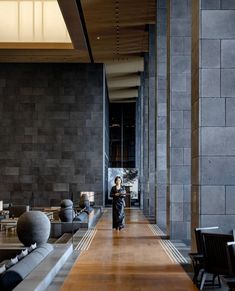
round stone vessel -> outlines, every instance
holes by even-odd
[[[17,234],[20,241],[26,246],[30,246],[30,245],[35,243],[38,245],[43,244],[41,243],[46,243],[48,239],[50,234],[50,230],[51,226],[50,221],[47,216],[47,215],[40,211],[30,211],[22,214],[19,218],[17,224]]]

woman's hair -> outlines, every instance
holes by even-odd
[[[116,184],[117,179],[120,179],[122,184],[122,180],[120,176],[116,176],[114,181]]]

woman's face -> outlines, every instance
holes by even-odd
[[[116,180],[116,185],[120,185],[121,184],[121,180],[122,179],[118,178]]]

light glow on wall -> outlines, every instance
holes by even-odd
[[[67,43],[71,43],[71,40],[58,4],[56,0],[0,0],[0,42],[8,43],[11,42],[40,42],[38,43],[46,42]]]

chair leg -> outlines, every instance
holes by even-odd
[[[207,273],[205,272],[204,271],[202,278],[200,286],[200,289],[198,290],[203,290],[204,285],[206,280]]]

